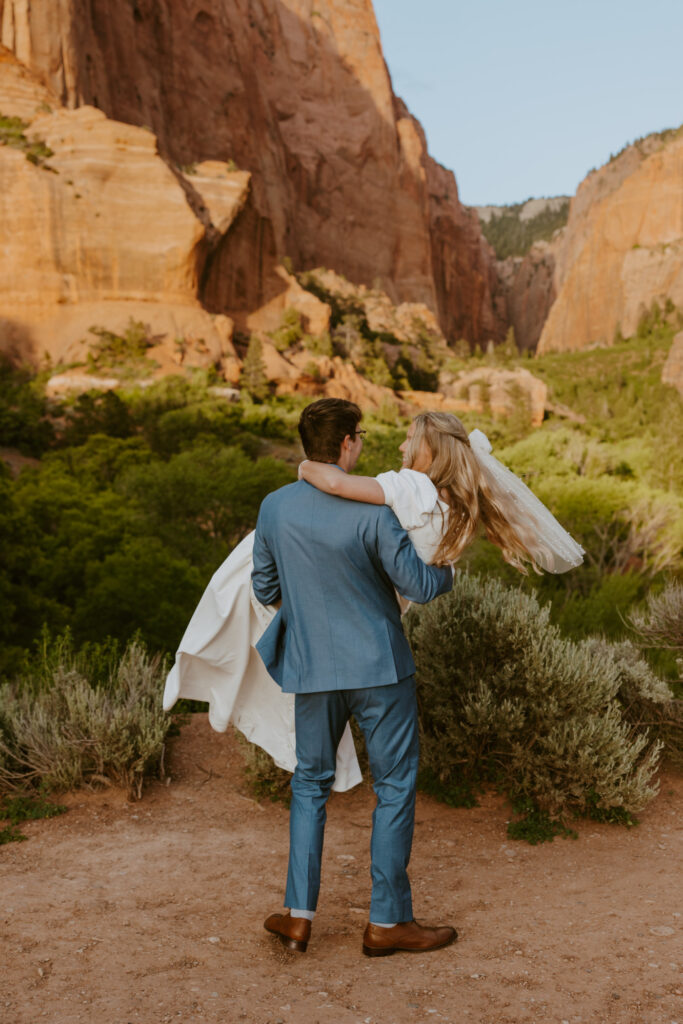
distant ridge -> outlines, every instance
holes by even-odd
[[[527,221],[546,211],[557,212],[570,200],[571,196],[559,196],[555,197],[530,198],[519,204],[477,206],[473,207],[482,222],[487,223],[494,217],[510,212],[516,213],[521,221]]]
[[[545,198],[530,198],[522,203],[505,206],[486,206],[474,207],[480,221],[482,232],[493,248],[498,260],[504,260],[510,257],[525,257],[535,242],[551,240],[556,231],[564,227],[568,220],[570,199],[569,195]]]

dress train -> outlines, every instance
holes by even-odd
[[[276,613],[275,606],[262,606],[254,596],[251,585],[252,558],[254,535],[252,531],[237,546],[214,574],[195,611],[178,648],[175,663],[166,680],[163,701],[164,710],[170,710],[180,697],[209,702],[209,722],[214,730],[223,733],[231,722],[248,740],[266,751],[280,768],[293,772],[296,766],[294,708],[294,695],[283,692],[267,672],[254,647]],[[350,789],[362,779],[351,731],[348,723],[338,749],[336,776],[333,789],[339,791]]]

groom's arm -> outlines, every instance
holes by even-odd
[[[265,605],[271,605],[278,601],[281,597],[280,583],[276,564],[264,535],[263,512],[262,506],[257,522],[255,533],[253,553],[253,568],[251,578],[254,593],[259,602]]]
[[[453,573],[451,567],[438,567],[425,564],[417,554],[407,534],[392,511],[387,508],[378,518],[377,541],[377,549],[382,566],[399,594],[411,602],[420,603],[428,603],[436,597],[451,590],[453,583]]]

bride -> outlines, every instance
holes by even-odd
[[[454,564],[482,526],[487,538],[499,547],[505,560],[525,574],[527,562],[537,571],[564,572],[582,563],[583,551],[525,484],[491,454],[491,446],[482,431],[474,430],[469,436],[459,418],[447,412],[424,412],[413,420],[401,445],[402,470],[381,473],[376,478],[350,475],[331,465],[305,460],[299,467],[299,477],[308,484],[346,499],[391,506],[423,561],[439,565]],[[237,546],[213,576],[185,632],[165,687],[163,706],[168,711],[179,697],[208,701],[210,726],[222,733],[231,722],[251,741],[266,750],[280,767],[292,772],[296,766],[293,694],[284,693],[267,672],[254,647],[278,609],[261,605],[251,591],[253,531]],[[336,790],[347,790],[362,779],[348,724],[337,751]],[[403,612],[408,603],[400,599]]]

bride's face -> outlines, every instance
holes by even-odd
[[[426,441],[422,439],[411,463],[408,452],[413,437],[415,432],[415,425],[413,421],[408,428],[406,438],[399,447],[399,450],[402,454],[402,466],[405,468],[410,468],[416,471],[426,473],[432,462],[432,456]]]

